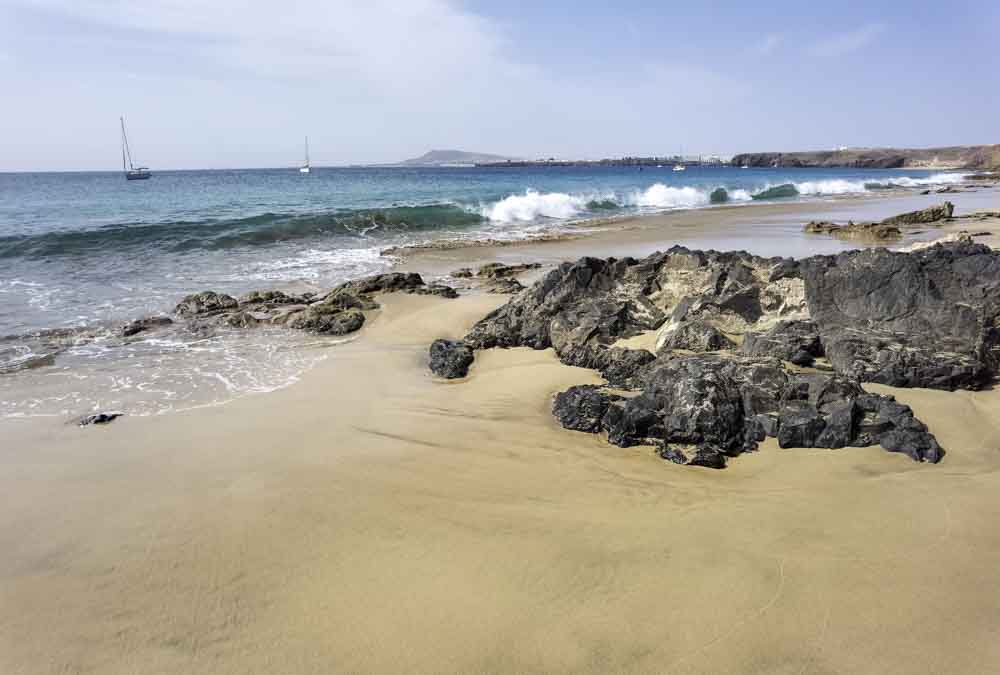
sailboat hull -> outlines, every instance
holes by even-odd
[[[135,180],[146,180],[152,177],[149,171],[136,170],[126,171],[126,179],[130,181]]]

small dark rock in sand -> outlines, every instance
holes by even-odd
[[[463,342],[439,339],[433,342],[429,350],[429,362],[430,368],[435,375],[447,379],[453,379],[465,377],[474,360],[474,354],[471,348]]]
[[[557,394],[554,399],[552,408],[553,414],[563,427],[577,431],[595,433],[601,430],[601,423],[612,401],[621,399],[617,396],[606,392],[600,387],[595,385],[578,385]]]
[[[113,412],[108,413],[98,413],[85,416],[76,421],[78,426],[102,425],[107,424],[122,416],[124,413]]]
[[[128,337],[150,330],[173,324],[172,318],[159,316],[155,316],[134,320],[124,325],[120,330],[121,337]]]

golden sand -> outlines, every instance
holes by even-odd
[[[560,429],[548,413],[552,393],[573,384],[598,381],[591,371],[562,366],[550,352],[494,350],[481,354],[466,382],[438,382],[426,372],[426,347],[433,338],[458,335],[503,298],[470,296],[454,300],[387,295],[384,312],[354,342],[332,349],[327,360],[291,388],[218,407],[148,418],[124,418],[105,428],[74,428],[43,420],[4,423],[0,481],[0,672],[5,673],[660,673],[984,673],[1000,665],[1000,392],[895,391],[933,430],[948,453],[941,465],[922,465],[878,449],[780,450],[771,441],[719,471],[670,465],[643,448],[614,448],[601,438]]]

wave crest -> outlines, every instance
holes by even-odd
[[[503,222],[527,222],[542,218],[569,219],[579,214],[586,209],[588,202],[596,200],[564,193],[541,193],[530,189],[519,195],[511,195],[491,205],[481,208],[481,215],[489,220]]]

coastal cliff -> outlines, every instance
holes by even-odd
[[[826,151],[744,153],[736,155],[731,160],[732,166],[814,168],[834,168],[841,167],[874,169],[909,168],[993,169],[1000,166],[1000,144],[917,149],[879,148],[856,148]]]

